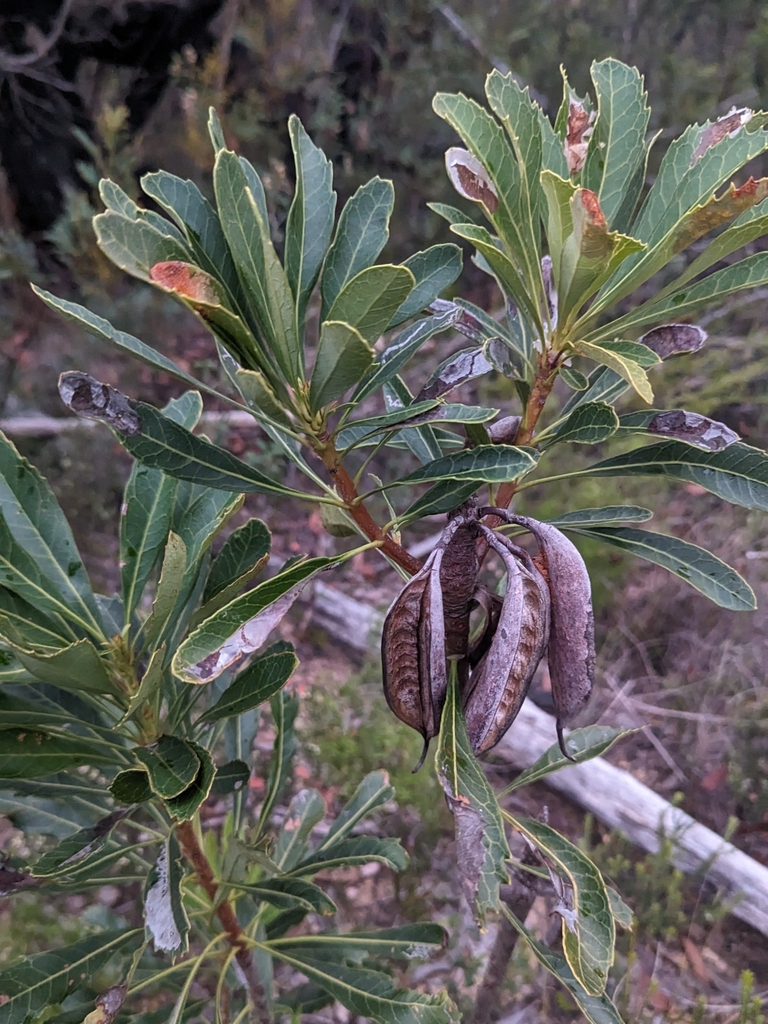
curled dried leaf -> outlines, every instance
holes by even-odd
[[[182,261],[168,261],[154,264],[149,271],[151,280],[168,291],[191,300],[209,305],[221,305],[220,287],[212,276],[193,265]]]
[[[659,413],[649,422],[647,429],[649,433],[680,439],[708,451],[718,452],[739,440],[739,435],[722,422],[716,421],[700,414],[683,410],[674,410]]]
[[[585,164],[589,140],[594,129],[595,111],[588,111],[586,105],[575,96],[570,95],[564,151],[568,168],[570,174],[575,175],[580,173]]]
[[[457,353],[447,364],[443,366],[432,380],[422,388],[414,400],[416,402],[430,400],[441,397],[461,384],[490,372],[493,368],[481,349],[469,349]]]
[[[103,421],[116,430],[129,436],[134,436],[141,431],[140,417],[131,404],[128,398],[110,386],[99,381],[84,372],[70,371],[62,374],[59,380],[59,393],[65,405],[79,416],[90,419]]]
[[[506,444],[514,444],[518,433],[521,421],[521,416],[507,416],[487,425],[486,429],[490,438],[493,443]]]
[[[707,338],[707,334],[700,326],[687,324],[667,324],[653,329],[638,339],[639,343],[645,344],[661,358],[665,359],[672,355],[695,352],[702,347]]]
[[[487,172],[479,160],[466,150],[459,147],[452,147],[446,153],[445,160],[448,175],[457,192],[463,197],[476,202],[482,202],[490,214],[495,213],[498,208],[498,194]]]

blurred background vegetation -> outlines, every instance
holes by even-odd
[[[462,91],[479,99],[489,69],[513,70],[552,116],[562,98],[561,64],[580,95],[588,89],[590,62],[612,55],[641,68],[650,96],[654,146],[651,175],[666,147],[689,123],[717,117],[735,106],[768,107],[768,4],[755,0],[373,0],[0,0],[0,421],[31,413],[61,414],[55,383],[60,370],[81,368],[135,396],[160,404],[179,391],[176,383],[97,345],[50,314],[28,292],[29,279],[74,298],[165,352],[196,374],[214,373],[212,342],[178,305],[118,272],[96,248],[89,221],[99,207],[97,179],[110,176],[138,201],[140,175],[160,167],[192,179],[210,196],[212,154],[205,126],[209,104],[219,109],[230,145],[254,162],[266,185],[274,234],[279,238],[294,186],[286,119],[295,112],[333,161],[340,202],[376,173],[395,180],[396,203],[388,255],[395,262],[436,241],[454,240],[427,201],[456,202],[442,166],[444,150],[456,141],[429,105],[436,90]],[[728,829],[748,852],[768,863],[768,529],[763,516],[726,505],[707,493],[652,483],[659,527],[709,547],[744,573],[757,591],[761,609],[752,616],[721,611],[662,571],[595,548],[584,548],[594,578],[602,652],[590,720],[651,727],[618,749],[620,762],[721,833]],[[378,667],[351,676],[337,667],[328,679],[315,671],[304,735],[306,770],[319,786],[342,791],[371,768],[390,767],[400,795],[398,827],[421,868],[445,839],[448,821],[429,778],[409,775],[415,756],[380,698]],[[680,406],[723,419],[750,443],[768,447],[768,294],[756,293],[703,316],[711,340],[700,354],[679,359],[654,377],[658,408]],[[116,576],[116,517],[128,460],[101,430],[17,439],[18,445],[50,479],[75,528],[98,587],[111,587]],[[631,956],[642,958],[642,941],[693,939],[725,956],[733,946],[736,968],[752,966],[766,986],[765,962],[740,936],[721,937],[723,915],[670,869],[668,853],[644,860],[590,823],[583,841],[594,848],[605,844],[602,860],[646,925]],[[573,508],[626,500],[648,504],[648,486],[584,481],[567,498]],[[249,503],[282,537],[285,555],[314,542],[319,530],[300,508],[275,521],[267,506]],[[497,299],[489,280],[468,261],[456,291],[491,310]],[[30,907],[0,958],[45,934],[49,920]],[[265,462],[275,457],[269,443],[255,432],[221,439]],[[504,383],[485,379],[473,384],[475,401],[503,406],[511,399]],[[389,594],[379,564],[355,567],[368,590]],[[575,835],[584,826],[564,809],[553,823]],[[535,489],[526,493],[525,511],[534,512]],[[408,898],[429,902],[429,894],[409,892]],[[560,510],[536,504],[540,517]]]

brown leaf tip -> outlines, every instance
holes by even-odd
[[[168,261],[155,264],[150,270],[150,277],[152,281],[167,290],[184,297],[211,305],[220,305],[220,298],[213,277],[191,264],[181,261]]]
[[[480,162],[468,151],[458,147],[452,147],[446,153],[445,161],[448,175],[457,192],[465,198],[477,202],[482,202],[490,214],[494,214],[498,208],[499,202],[496,190],[486,170]]]
[[[592,190],[585,188],[580,188],[576,194],[576,198],[581,204],[592,226],[603,230],[607,230],[607,221],[600,206],[599,200],[597,194]]]

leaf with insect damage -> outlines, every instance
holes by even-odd
[[[725,424],[702,415],[684,410],[644,410],[623,415],[619,420],[619,432],[624,433],[644,432],[649,434],[686,441],[690,444],[707,451],[718,452],[739,441],[739,436]]]
[[[153,941],[154,950],[180,954],[188,948],[189,921],[184,907],[181,886],[183,875],[183,863],[177,840],[171,832],[147,878],[144,894],[144,915],[147,938]]]
[[[481,202],[491,216],[497,211],[499,203],[497,191],[487,172],[479,160],[466,150],[458,147],[452,147],[445,153],[445,162],[448,176],[459,195],[474,202]]]

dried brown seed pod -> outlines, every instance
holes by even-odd
[[[465,658],[468,652],[471,605],[479,566],[476,551],[476,527],[473,520],[460,521],[445,549],[440,570],[440,583],[442,588],[445,629],[446,657],[451,660]]]
[[[507,571],[507,589],[490,646],[473,670],[470,679],[463,692],[463,703],[469,738],[475,753],[483,753],[495,746],[516,718],[545,649],[549,634],[549,592],[545,581],[526,552],[501,535],[481,526],[490,547],[501,556]]]
[[[557,720],[557,733],[561,749],[567,757],[562,730],[564,725],[575,717],[587,703],[593,686],[595,661],[594,622],[589,575],[580,553],[567,537],[553,526],[497,509],[481,509],[480,515],[495,514],[534,533],[540,549],[543,573],[549,586],[551,613],[548,659],[553,699]]]

